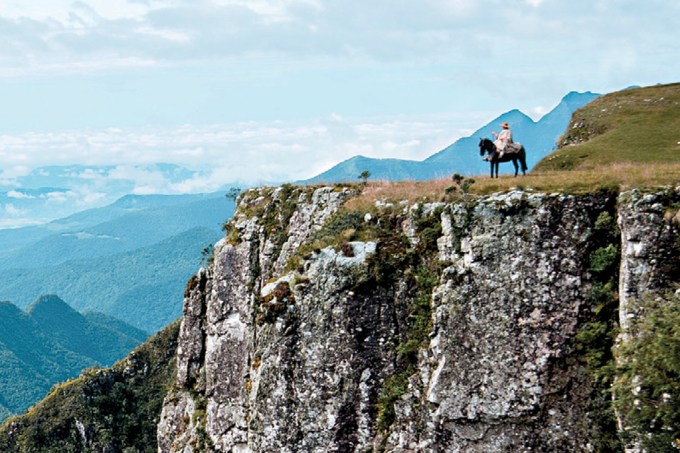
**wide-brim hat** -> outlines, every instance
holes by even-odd
[[[508,123],[507,122],[503,122],[499,124],[501,125],[500,126],[505,128],[505,127],[509,128],[510,127]]]

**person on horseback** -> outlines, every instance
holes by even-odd
[[[500,124],[502,129],[500,133],[492,132],[492,134],[496,139],[494,142],[494,144],[499,153],[499,158],[502,158],[506,149],[507,145],[513,143],[512,134],[509,124],[506,121]]]

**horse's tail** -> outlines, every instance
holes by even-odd
[[[525,172],[529,169],[528,168],[526,162],[526,151],[523,145],[522,146],[520,156],[521,158],[520,160],[522,171]]]

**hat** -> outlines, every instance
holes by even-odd
[[[500,126],[504,128],[508,128],[510,127],[508,123],[506,122],[502,122],[504,123],[500,123]]]

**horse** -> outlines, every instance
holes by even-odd
[[[482,156],[486,153],[488,153],[490,157],[490,172],[492,179],[494,176],[494,168],[496,178],[498,178],[498,171],[499,163],[512,161],[515,168],[515,178],[518,174],[518,166],[517,161],[520,162],[523,174],[526,175],[526,171],[528,168],[526,164],[526,152],[524,146],[520,144],[514,144],[520,148],[517,152],[506,152],[500,159],[495,145],[491,140],[484,138],[479,141],[480,155]]]

